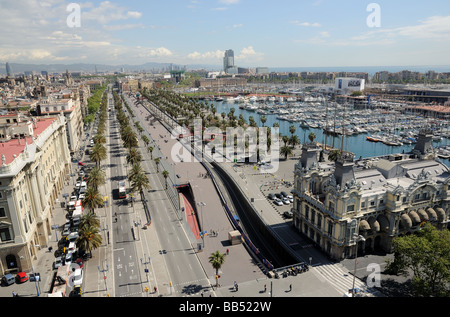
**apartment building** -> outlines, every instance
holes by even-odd
[[[392,155],[355,161],[352,153],[344,153],[334,162],[319,162],[318,155],[320,149],[314,144],[304,144],[300,161],[295,166],[295,174],[294,205],[292,211],[294,215],[293,223],[296,229],[309,239],[333,259],[339,260],[353,256],[358,248],[358,255],[379,250],[391,253],[393,240],[396,236],[417,232],[427,221],[440,229],[448,229],[450,208],[450,169],[437,159],[432,144],[432,131],[425,129],[420,132],[419,139],[412,153]]]
[[[0,170],[0,274],[31,270],[31,258],[36,259],[37,248],[47,247],[51,234],[53,206],[65,182],[65,178],[70,172],[70,154],[67,141],[66,122],[64,115],[36,118],[27,118],[23,117],[7,118],[16,122],[7,124],[5,119],[0,115],[0,151],[1,155]]]

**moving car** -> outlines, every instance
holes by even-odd
[[[293,217],[293,213],[290,211],[286,211],[282,214],[287,218],[292,218]]]

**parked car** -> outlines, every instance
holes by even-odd
[[[72,257],[73,253],[74,252],[69,251],[69,253],[68,251],[65,257],[65,264],[70,264],[72,261],[73,255]]]
[[[82,293],[82,289],[81,286],[77,286],[69,293],[69,297],[81,297]]]
[[[282,206],[283,204],[283,203],[279,198],[275,198],[274,200],[274,204],[279,205],[277,206]]]
[[[19,272],[18,274],[17,272],[16,278],[16,282],[19,283],[23,283],[27,281],[28,281],[29,277],[28,276],[25,272]]]
[[[36,281],[40,281],[40,273],[36,273],[38,272],[34,273],[31,273],[29,276],[29,281],[31,282]]]
[[[3,275],[1,281],[2,285],[7,286],[8,286],[15,283],[15,276],[10,273]]]
[[[275,194],[271,193],[268,195],[268,197],[270,200],[274,200],[276,198]]]
[[[279,199],[281,200],[283,197],[280,193],[276,193],[275,196]]]
[[[283,191],[279,193],[281,194],[281,195],[285,197],[286,197],[289,195],[285,192]]]
[[[284,197],[282,200],[283,204],[287,205],[290,204],[290,200],[288,198]]]
[[[82,285],[83,277],[83,272],[81,268],[77,268],[79,269],[75,269],[74,276],[72,277],[72,281],[74,286],[80,286]]]
[[[55,262],[53,264],[53,268],[54,270],[57,269],[63,265],[62,262],[62,257],[60,256],[58,257],[56,257]]]

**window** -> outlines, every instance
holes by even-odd
[[[332,236],[333,228],[333,223],[330,221],[328,221],[328,229],[327,231],[330,236]]]
[[[351,212],[355,211],[355,205],[349,205],[351,206],[347,206],[347,212]]]
[[[365,202],[362,202],[361,204],[361,208],[365,208]]]
[[[10,232],[9,228],[1,228],[0,231],[0,237],[1,241],[8,241],[12,240],[10,233]]]
[[[375,201],[371,201],[370,204],[370,206],[375,206]]]
[[[307,204],[305,207],[305,219],[308,220],[309,216],[309,207]]]
[[[6,217],[6,212],[4,207],[0,207],[0,217]]]

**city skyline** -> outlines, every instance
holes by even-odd
[[[450,41],[450,17],[442,12],[449,12],[450,4],[443,1],[379,1],[375,2],[350,0],[344,4],[328,0],[294,1],[219,0],[209,1],[178,0],[174,2],[138,1],[127,2],[122,0],[106,1],[75,2],[75,7],[69,6],[70,2],[59,0],[37,1],[30,0],[18,2],[6,0],[1,3],[0,18],[0,28],[6,31],[1,34],[0,62],[44,64],[61,63],[96,63],[113,65],[155,63],[222,65],[225,51],[231,48],[235,53],[235,64],[244,67],[328,67],[449,65],[446,54]]]

